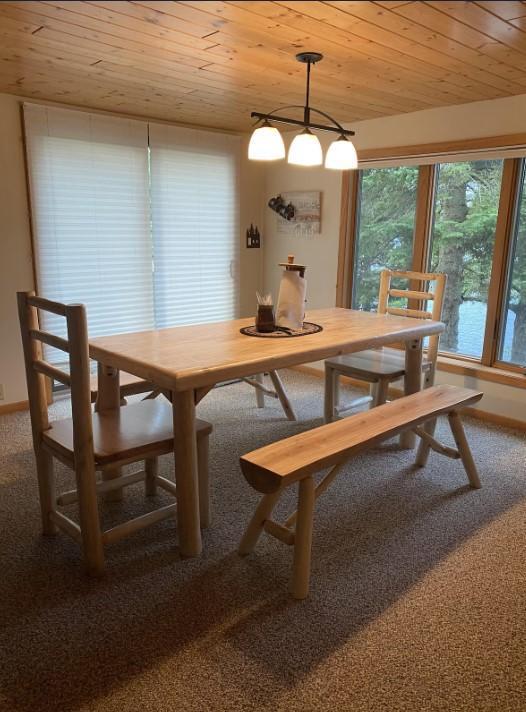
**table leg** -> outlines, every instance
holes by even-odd
[[[104,365],[98,362],[98,382],[97,397],[95,405],[95,411],[99,411],[111,409],[120,408],[120,394],[119,371],[115,368]],[[102,472],[102,478],[104,481],[114,479],[122,475],[120,467],[107,467]],[[123,498],[123,489],[121,488],[102,494],[104,501],[110,502],[121,501]]]
[[[172,393],[174,436],[175,474],[177,493],[177,522],[180,552],[183,556],[192,557],[197,556],[201,553],[202,547],[200,526],[197,460],[197,448],[195,422],[195,395],[193,390]]]
[[[406,396],[419,391],[421,387],[422,351],[422,339],[416,339],[411,341],[406,342],[404,390]],[[410,430],[402,433],[400,437],[400,444],[402,448],[409,449],[414,449],[416,442],[416,435]]]

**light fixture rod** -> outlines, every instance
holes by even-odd
[[[336,126],[330,126],[309,122],[311,121],[299,120],[286,117],[275,116],[273,111],[268,114],[257,112],[252,112],[250,117],[274,122],[287,124],[309,128],[335,133],[346,136],[355,136],[355,131],[345,129],[338,124],[331,117],[316,109],[309,107],[309,112],[314,111],[323,115],[336,124]],[[288,109],[293,107],[284,107]],[[305,107],[297,107],[301,109]],[[279,109],[273,110],[278,111]]]
[[[304,122],[307,126],[310,122],[309,96],[310,94],[310,77],[311,63],[310,59],[307,63],[307,70],[306,93],[306,97],[304,111]]]

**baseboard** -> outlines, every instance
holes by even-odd
[[[467,407],[462,411],[471,417],[485,422],[526,432],[526,421],[515,419],[495,413],[471,407]],[[292,367],[292,370],[296,370],[320,378],[324,376],[323,370],[307,365]],[[368,390],[368,385],[352,378],[345,376],[341,376],[341,379],[356,388],[362,390]],[[397,399],[402,396],[403,392],[399,389],[393,388],[389,388],[389,397]]]
[[[501,426],[526,432],[526,422],[498,414],[471,407],[467,407],[462,411],[475,419]]]
[[[29,403],[26,399],[25,401],[14,402],[6,404],[0,405],[0,415],[21,411],[28,410],[29,408]]]

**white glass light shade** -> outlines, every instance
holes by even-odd
[[[356,169],[358,166],[358,160],[356,150],[352,142],[347,139],[343,136],[331,143],[327,151],[325,162],[325,167],[329,169],[343,170]]]
[[[262,127],[256,128],[251,137],[248,149],[248,158],[252,160],[271,161],[285,158],[285,146],[279,130],[265,123]]]
[[[323,164],[323,157],[321,145],[318,138],[306,128],[302,133],[298,134],[293,140],[289,148],[288,157],[288,163],[303,166],[315,166]]]

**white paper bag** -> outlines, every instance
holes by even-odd
[[[301,329],[303,325],[305,309],[306,285],[306,281],[297,270],[285,270],[282,276],[276,310],[276,325],[295,330]]]

